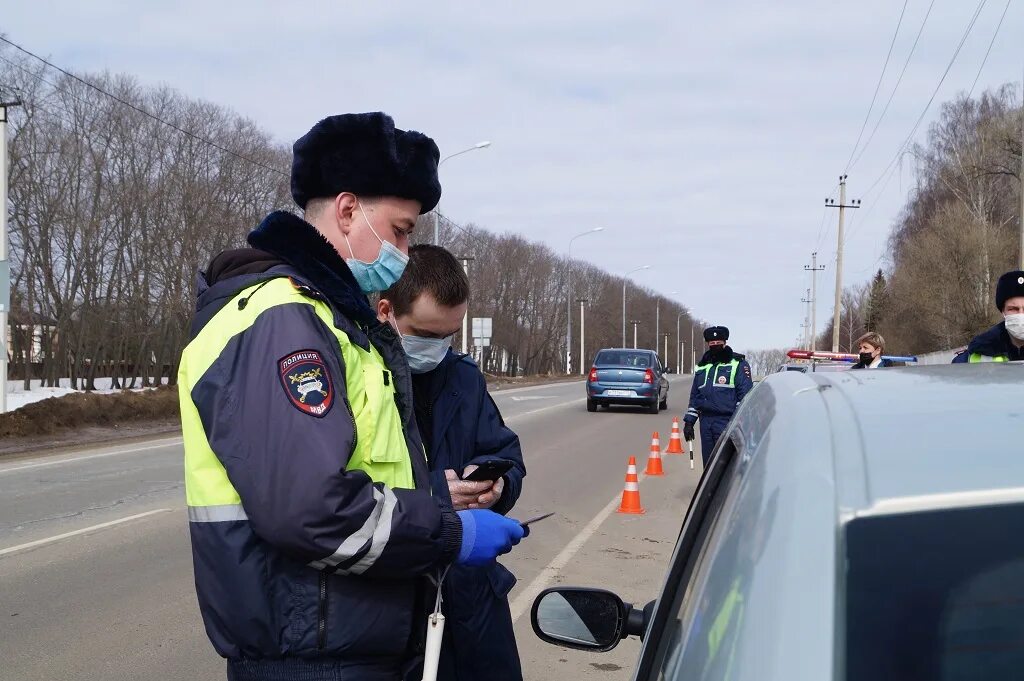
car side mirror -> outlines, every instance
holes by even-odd
[[[655,602],[650,602],[641,610],[623,602],[616,594],[605,590],[573,587],[558,587],[545,590],[535,600],[531,615],[532,627],[540,639],[553,644],[576,649],[605,652],[615,648],[620,641],[628,636],[643,636],[653,613]]]
[[[569,587],[559,587],[543,591],[535,600],[531,615],[532,627],[540,639],[546,642],[571,648],[604,652],[613,649],[623,637],[628,614],[627,607],[616,594],[604,590]]]

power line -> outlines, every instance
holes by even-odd
[[[974,91],[983,70],[986,64],[1004,21],[1012,0],[1007,0],[1005,7],[998,23],[996,29],[990,42],[972,85],[967,98],[970,99]]]
[[[827,236],[830,232],[831,227],[829,226],[826,230],[826,220],[828,212],[827,204],[823,209],[822,217],[814,250],[817,251],[821,247],[823,238]],[[839,186],[838,182],[831,190],[827,198],[831,199],[835,197],[835,193]]]
[[[849,166],[848,170],[857,164],[870,144],[879,128],[882,121],[885,117],[902,81],[920,40],[935,3],[935,0],[931,0],[930,4],[902,68],[901,72],[886,103],[867,140],[857,156]]]
[[[908,0],[904,0],[904,2],[898,22],[895,30],[870,104],[856,141],[849,158],[846,167],[848,171],[861,140],[875,103],[883,81],[904,16],[908,2]]]
[[[288,177],[287,173],[238,153],[216,142],[183,128],[152,113],[60,67],[55,64],[0,35],[0,41],[9,45],[68,77],[125,106],[192,139],[217,149],[231,156],[284,177]]]
[[[928,112],[972,30],[987,0],[980,0],[977,8],[943,74],[910,132],[902,144],[898,147],[897,152],[890,162],[865,192],[863,196],[868,196],[871,192],[885,177],[904,149],[912,139],[918,128]]]
[[[869,218],[879,203],[888,186],[901,168],[901,162],[894,165],[890,163],[891,171],[887,167],[885,180],[880,189],[876,199],[861,220],[851,220],[851,227],[844,241],[848,241],[856,229]],[[971,97],[1003,24],[1010,4],[1013,0],[1007,0],[1004,9],[977,73],[967,98]],[[902,150],[898,157],[901,159],[906,152]],[[885,256],[883,252],[876,264]],[[976,13],[975,20],[977,19],[978,13]]]

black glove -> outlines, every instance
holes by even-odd
[[[683,436],[686,441],[693,441],[695,438],[694,425],[690,422],[685,422],[683,429]]]

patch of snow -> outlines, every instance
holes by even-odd
[[[84,391],[72,389],[70,379],[64,378],[59,380],[60,387],[42,387],[42,381],[38,380],[31,381],[31,390],[24,390],[24,381],[8,381],[7,410],[12,411],[29,404],[53,397],[60,397],[75,393]],[[113,380],[108,378],[97,378],[94,382],[97,389],[91,392],[97,394],[109,394],[121,391],[112,388]],[[134,391],[138,392],[145,389],[135,387]],[[166,377],[162,383],[167,384]]]

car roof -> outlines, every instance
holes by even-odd
[[[946,365],[825,373],[788,372],[770,375],[763,383],[774,392],[776,412],[802,413],[809,395],[818,395],[831,436],[831,455],[836,471],[836,508],[845,514],[905,511],[955,504],[986,503],[1010,489],[1024,501],[1024,463],[1019,444],[1024,438],[1024,363],[979,365]],[[822,455],[821,449],[813,452],[791,448],[794,457]]]

